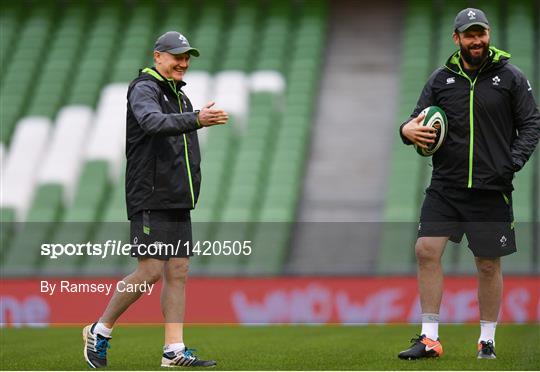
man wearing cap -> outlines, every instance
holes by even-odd
[[[448,60],[445,65],[434,72],[424,87],[413,113],[399,128],[404,143],[425,147],[434,142],[435,134],[421,124],[424,117],[419,115],[424,108],[435,105],[444,109],[448,120],[448,134],[444,143],[433,156],[433,167],[431,183],[427,190],[421,211],[420,222],[415,250],[418,267],[418,282],[422,315],[422,329],[418,338],[414,338],[410,348],[398,354],[400,359],[411,359],[442,356],[443,350],[438,333],[439,312],[443,289],[443,277],[441,258],[448,240],[460,242],[465,233],[475,259],[478,275],[478,298],[480,314],[480,334],[477,350],[477,359],[495,359],[495,332],[502,296],[501,257],[516,252],[512,205],[513,177],[525,164],[533,152],[540,136],[540,114],[529,83],[523,73],[509,62],[510,54],[490,46],[490,26],[485,14],[479,9],[468,8],[459,12],[455,19],[453,39],[459,49]]]
[[[162,278],[161,309],[164,317],[165,339],[161,363],[163,367],[181,366],[204,367],[214,366],[216,362],[198,359],[183,343],[183,323],[185,303],[184,287],[187,277],[190,252],[187,248],[192,242],[190,211],[196,205],[200,187],[200,153],[197,134],[197,130],[203,127],[225,124],[229,117],[223,110],[212,108],[213,102],[209,103],[199,111],[194,112],[191,103],[181,89],[185,84],[183,79],[192,56],[199,57],[199,51],[191,47],[187,39],[179,33],[171,31],[159,37],[154,46],[154,67],[141,70],[139,76],[130,83],[127,95],[126,144],[126,198],[128,218],[131,222],[131,255],[138,258],[138,267],[134,272],[123,279],[124,287],[131,285],[135,288],[146,288]],[[107,367],[107,350],[113,326],[122,313],[141,296],[142,291],[130,292],[117,290],[99,320],[83,329],[85,360],[91,368]]]

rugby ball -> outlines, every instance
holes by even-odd
[[[433,127],[436,131],[436,135],[435,142],[426,149],[420,147],[416,145],[415,146],[417,153],[423,156],[427,157],[432,155],[440,148],[444,141],[447,135],[448,129],[448,125],[447,118],[445,113],[440,107],[436,106],[431,106],[424,109],[420,114],[420,115],[424,114],[425,116],[421,124],[421,125],[426,126]]]

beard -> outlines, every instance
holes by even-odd
[[[483,49],[482,54],[476,57],[473,56],[470,51],[470,48],[466,48],[460,43],[460,47],[461,55],[466,62],[470,65],[475,67],[479,67],[485,61],[488,56],[489,50],[489,43],[487,44],[483,44],[481,45]]]

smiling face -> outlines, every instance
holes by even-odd
[[[481,26],[473,26],[463,32],[458,33],[454,32],[453,37],[454,42],[460,49],[462,58],[467,68],[475,69],[482,65],[488,55],[490,42],[489,30],[484,28]]]
[[[164,77],[168,79],[172,79],[176,81],[182,81],[186,71],[189,67],[190,54],[186,53],[175,55],[171,54],[167,52],[162,52],[154,51],[154,60],[156,68],[160,74]]]

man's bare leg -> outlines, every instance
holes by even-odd
[[[163,285],[161,295],[161,305],[165,323],[165,342],[164,352],[161,361],[161,367],[187,366],[198,367],[211,367],[216,365],[216,362],[212,360],[202,360],[190,352],[185,351],[185,346],[183,342],[183,329],[185,302],[185,285],[187,280],[189,265],[189,258],[171,258],[165,265],[163,274]]]
[[[141,296],[142,292],[123,292],[115,291],[104,312],[99,321],[107,328],[112,329],[112,328],[119,317]],[[165,262],[163,261],[151,258],[141,258],[139,260],[137,269],[122,280],[127,284],[141,284],[146,281],[149,284],[154,284],[161,278]]]
[[[420,297],[421,307],[423,313],[439,313],[443,290],[443,272],[441,263],[441,259],[444,249],[449,238],[447,237],[422,237],[417,240],[415,248],[415,252],[417,260],[417,274]]]
[[[490,341],[495,342],[495,331],[500,310],[503,286],[503,282],[500,258],[482,258],[476,257],[475,261],[478,273],[478,297],[480,316],[481,333],[478,342],[485,341]]]
[[[441,263],[441,259],[447,242],[449,237],[419,237],[415,247],[415,252],[417,260],[417,276],[420,299],[422,314],[422,332],[420,333],[433,340],[437,340],[438,334],[439,311],[443,292],[443,272]]]
[[[113,326],[122,313],[141,296],[142,292],[120,292],[116,290],[99,321],[92,325],[88,325],[83,329],[84,355],[86,362],[93,368],[103,368],[107,366],[107,359],[106,355]],[[137,285],[143,284],[145,281],[149,284],[153,284],[160,279],[163,271],[164,262],[153,258],[141,258],[138,263],[138,267],[134,272],[123,279],[126,284]],[[140,288],[141,286],[135,287]]]
[[[430,357],[438,357],[443,355],[443,349],[438,337],[439,312],[443,291],[443,272],[441,263],[441,259],[447,242],[450,237],[421,237],[416,240],[415,251],[417,262],[417,276],[422,315],[422,324],[421,337],[413,340],[413,344],[407,349],[400,352],[397,356],[401,359],[409,360]]]
[[[185,307],[185,286],[187,279],[189,267],[189,258],[171,258],[165,265],[163,271],[163,283],[161,295],[161,306],[165,324],[165,336],[164,345],[183,344],[183,327]]]

